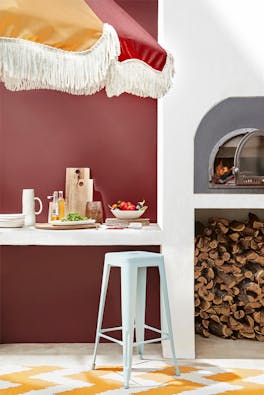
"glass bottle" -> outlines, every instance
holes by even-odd
[[[54,191],[53,195],[53,199],[51,209],[51,221],[58,220],[59,218],[59,211],[58,196],[58,192],[56,191]]]
[[[59,191],[58,204],[58,212],[59,220],[63,219],[65,216],[65,201],[63,195],[63,191]]]

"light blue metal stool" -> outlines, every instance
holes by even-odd
[[[125,388],[129,388],[129,383],[131,372],[133,346],[137,346],[138,354],[142,359],[144,344],[170,339],[170,343],[173,360],[175,367],[177,376],[181,375],[176,357],[172,329],[168,295],[163,255],[156,253],[140,251],[130,251],[128,252],[122,252],[106,253],[105,258],[98,317],[92,369],[95,369],[96,357],[98,344],[101,337],[117,343],[123,346],[123,367]],[[158,267],[160,276],[160,283],[164,306],[164,311],[167,323],[168,332],[164,332],[145,324],[146,281],[147,267]],[[112,328],[102,329],[102,324],[109,277],[111,267],[120,267],[121,271],[121,293],[122,315],[122,326]],[[149,329],[160,334],[158,338],[144,341],[144,333],[145,329]],[[115,339],[105,333],[117,330],[122,330],[122,341]],[[134,329],[136,329],[136,342],[134,342]]]

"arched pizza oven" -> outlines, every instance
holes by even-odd
[[[209,158],[209,188],[243,188],[247,187],[254,188],[264,187],[264,130],[260,130],[252,128],[246,128],[244,129],[238,129],[227,134],[222,138],[218,142],[214,147]]]

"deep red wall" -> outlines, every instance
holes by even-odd
[[[46,196],[57,190],[65,188],[65,167],[90,167],[95,181],[95,187],[98,192],[95,196],[95,200],[101,196],[108,215],[107,204],[120,199],[135,201],[146,199],[149,206],[147,213],[152,221],[156,221],[156,190],[157,186],[156,157],[157,145],[156,134],[157,126],[156,101],[151,99],[143,99],[130,95],[123,95],[117,98],[107,98],[104,91],[92,96],[75,96],[58,92],[47,91],[9,92],[2,85],[0,89],[2,115],[0,128],[1,148],[0,152],[3,163],[3,172],[1,180],[2,197],[3,201],[1,211],[8,212],[16,212],[21,210],[21,192],[23,188],[35,188],[36,194],[42,198],[45,208],[43,215],[37,220],[46,221],[48,204]],[[119,0],[120,4],[124,7],[153,34],[157,34],[157,2],[150,0],[137,1]]]
[[[111,252],[123,250],[136,250],[140,249],[158,252],[158,247],[99,247],[35,247],[2,247],[1,286],[2,310],[1,314],[3,343],[28,342],[94,342],[104,256],[105,252]],[[120,295],[120,271],[115,267],[111,272],[106,305],[104,323],[105,327],[119,326],[121,322]],[[159,281],[156,269],[148,269],[147,323],[152,326],[159,325],[159,299],[158,295]]]
[[[157,162],[156,158],[157,144],[156,133],[157,129],[156,100],[144,99],[129,95],[108,99],[103,91],[93,96],[75,96],[49,91],[10,92],[0,85],[0,212],[21,212],[21,193],[23,188],[34,188],[38,196],[42,198],[45,209],[38,221],[46,221],[47,213],[47,196],[55,190],[64,189],[66,167],[90,167],[95,181],[95,199],[102,199],[105,205],[120,199],[135,201],[145,198],[149,205],[148,214],[152,221],[156,221],[157,194]],[[2,342],[29,341],[93,341],[97,310],[98,296],[104,252],[107,248],[79,248],[3,247],[2,252]],[[157,0],[134,1],[119,0],[118,2],[153,35],[157,35]],[[157,324],[159,317],[157,312],[158,294],[152,292],[152,302],[149,306],[151,316]],[[114,277],[113,299],[118,301],[119,289],[118,279]],[[119,307],[112,310],[111,321],[119,320]],[[154,273],[153,282],[158,281]]]
[[[21,210],[21,192],[23,188],[35,188],[36,194],[43,200],[45,207],[44,214],[37,220],[46,221],[48,204],[46,196],[52,194],[53,190],[65,189],[65,167],[90,167],[95,181],[95,188],[98,192],[95,199],[101,194],[105,205],[120,199],[127,199],[134,201],[145,199],[148,203],[149,207],[147,214],[155,222],[156,214],[156,102],[149,99],[144,100],[133,96],[125,95],[119,98],[108,99],[102,91],[95,96],[73,96],[57,92],[41,91],[12,93],[2,88],[0,93],[3,97],[3,130],[1,138],[4,142],[3,149],[4,172],[3,177],[3,211],[8,212],[16,212]]]

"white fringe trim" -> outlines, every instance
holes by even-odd
[[[112,63],[108,75],[106,83],[106,92],[108,97],[117,96],[125,92],[128,93],[143,97],[159,98],[165,95],[172,85],[172,80],[174,73],[174,60],[172,55],[168,52],[166,63],[162,71],[159,71],[154,69],[144,62],[137,59],[131,59],[121,62],[117,61]]]
[[[113,61],[117,61],[120,51],[120,45],[118,36],[114,28],[110,25],[104,24],[103,34],[93,47],[88,50],[79,52],[66,51],[49,46],[22,39],[6,38],[0,38],[0,79],[9,90],[52,89],[79,95],[83,94],[88,95],[95,93],[104,87],[109,68]]]

